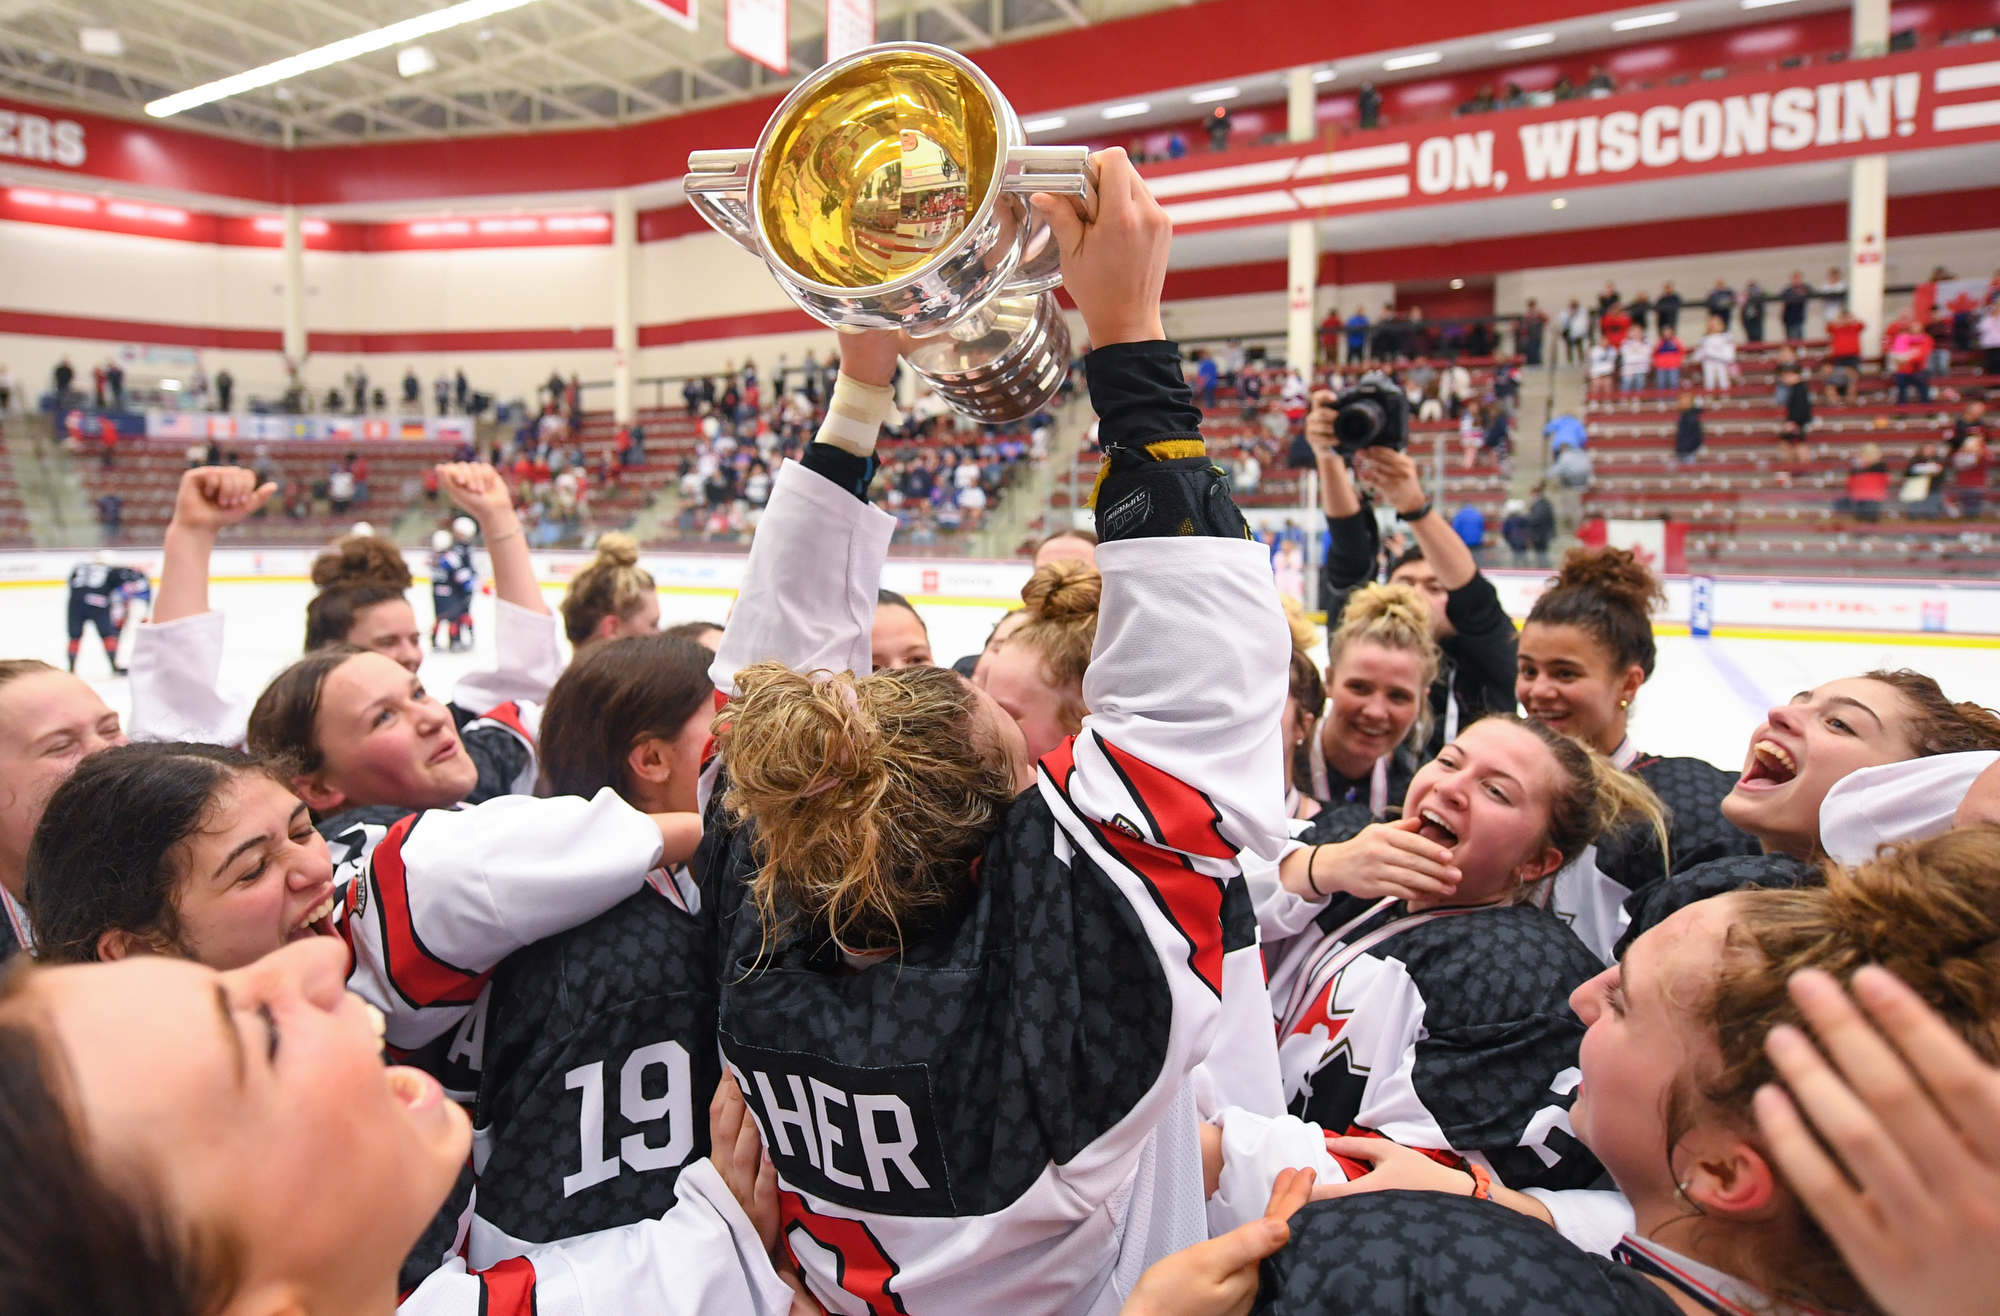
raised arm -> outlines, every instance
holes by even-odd
[[[231,744],[242,741],[248,708],[221,690],[220,673],[223,650],[223,615],[211,610],[208,591],[211,555],[220,529],[242,522],[266,503],[276,489],[276,484],[259,484],[254,472],[240,467],[206,467],[189,470],[182,477],[172,518],[165,532],[159,588],[148,620],[136,629],[130,663],[132,711],[130,734],[139,740],[179,740]]]
[[[901,335],[887,332],[842,334],[841,367],[824,423],[800,460],[781,466],[753,541],[744,583],[729,617],[711,674],[719,691],[734,695],[734,673],[757,662],[775,660],[802,671],[822,669],[868,675],[872,666],[870,640],[881,570],[897,520],[866,500],[877,465],[875,441],[895,406],[889,385],[900,352]]]
[[[1479,571],[1470,550],[1427,496],[1414,461],[1405,453],[1383,448],[1367,448],[1356,456],[1356,471],[1362,482],[1377,492],[1409,526],[1426,559],[1446,591],[1456,590],[1471,582]]]
[[[490,558],[496,604],[496,660],[494,670],[471,674],[461,680],[452,695],[453,703],[479,713],[511,701],[543,702],[564,667],[556,620],[535,577],[528,545],[504,478],[490,465],[482,463],[444,463],[436,468],[441,488],[478,523]]]

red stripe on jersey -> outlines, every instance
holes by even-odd
[[[1179,856],[1111,826],[1093,826],[1100,840],[1144,880],[1160,909],[1190,944],[1188,963],[1192,971],[1220,997],[1224,953],[1221,918],[1224,890],[1222,882],[1194,870]]]
[[[1234,859],[1237,850],[1219,833],[1220,816],[1206,795],[1175,777],[1123,751],[1100,736],[1096,740],[1146,816],[1155,837],[1167,848],[1215,859]]]
[[[526,1257],[513,1257],[476,1273],[481,1283],[480,1316],[533,1316],[536,1311],[535,1289],[536,1277],[532,1262]]]
[[[422,814],[413,814],[392,824],[370,858],[370,873],[379,895],[387,974],[392,984],[408,1003],[419,1008],[441,1004],[468,1004],[475,1001],[490,974],[470,972],[441,959],[425,948],[415,929],[407,887],[407,874],[401,851],[407,837]]]
[[[510,701],[482,713],[474,722],[494,722],[511,731],[532,749],[535,744],[534,738],[528,731],[521,716],[517,703]]]
[[[718,741],[712,733],[706,738],[699,761],[702,768],[706,769],[717,753]],[[730,697],[719,688],[714,691],[713,708],[718,715],[730,702]]]
[[[1075,736],[1070,736],[1061,742],[1057,748],[1044,755],[1040,761],[1040,766],[1049,773],[1058,789],[1067,797],[1070,790],[1070,782],[1075,770],[1074,756]]]
[[[837,1257],[837,1286],[864,1303],[872,1316],[905,1316],[908,1310],[890,1286],[900,1268],[885,1254],[879,1241],[861,1220],[819,1214],[809,1210],[797,1193],[780,1189],[781,1234],[795,1266],[798,1262],[790,1241],[794,1228]]]

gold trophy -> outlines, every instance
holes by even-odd
[[[1095,170],[1084,147],[1029,146],[1015,112],[984,72],[953,50],[917,42],[875,45],[825,65],[797,85],[774,112],[752,149],[694,151],[683,184],[689,201],[709,224],[761,259],[794,303],[830,328],[901,329],[913,339],[904,357],[952,408],[980,422],[1003,423],[1028,416],[1052,399],[1069,365],[1070,335],[1052,289],[1060,285],[1059,252],[1052,232],[1026,203],[1031,192],[1067,195],[1086,221],[1095,217]]]

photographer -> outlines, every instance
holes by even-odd
[[[1320,390],[1306,422],[1306,437],[1313,450],[1330,539],[1321,574],[1319,605],[1330,618],[1338,616],[1350,592],[1372,580],[1380,535],[1369,497],[1356,488],[1356,478],[1375,497],[1387,503],[1408,526],[1417,542],[1390,565],[1389,582],[1414,586],[1430,604],[1432,628],[1444,660],[1430,691],[1432,729],[1422,757],[1427,759],[1462,727],[1486,712],[1513,710],[1517,636],[1491,582],[1479,571],[1470,551],[1426,495],[1413,460],[1397,447],[1365,446],[1353,452],[1353,475],[1336,441],[1335,422],[1341,399]]]

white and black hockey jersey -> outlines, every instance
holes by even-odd
[[[1525,905],[1443,908],[1412,914],[1402,902],[1338,896],[1322,904],[1284,893],[1259,905],[1272,963],[1271,988],[1286,1097],[1292,1113],[1333,1133],[1374,1133],[1415,1149],[1481,1161],[1500,1182],[1518,1190],[1588,1188],[1602,1179],[1602,1168],[1575,1137],[1567,1116],[1578,1080],[1577,1051],[1584,1027],[1568,1006],[1569,994],[1602,968],[1569,930],[1545,910]]]
[[[1738,776],[1697,758],[1662,758],[1639,754],[1626,743],[1612,761],[1643,779],[1668,809],[1668,853],[1663,857],[1653,828],[1644,821],[1618,828],[1596,842],[1554,876],[1547,904],[1604,964],[1611,963],[1631,921],[1633,908],[1670,875],[1719,859],[1759,854],[1758,842],[1729,823],[1720,812],[1721,801],[1733,788]]]
[[[714,923],[700,915],[697,893],[685,868],[651,873],[646,886],[591,920],[512,954],[494,971],[485,1007],[483,1061],[475,1110],[475,1160],[481,1184],[466,1258],[480,1268],[537,1245],[657,1217],[672,1207],[681,1169],[710,1152],[707,1106],[722,1074],[716,1043],[718,976]]]
[[[1637,1270],[1578,1248],[1545,1224],[1494,1202],[1441,1193],[1386,1191],[1309,1203],[1291,1218],[1291,1241],[1262,1265],[1254,1316],[1611,1316],[1676,1316],[1680,1309]]]
[[[675,1204],[659,1217],[541,1247],[483,1269],[469,1269],[463,1260],[453,1259],[422,1282],[396,1309],[402,1316],[788,1316],[795,1294],[777,1275],[753,1227],[711,1164],[699,1159],[680,1176]]]
[[[1287,649],[1264,552],[1251,543],[1196,537],[1108,542],[1098,552],[1105,588],[1082,733],[1042,763],[1039,784],[1016,801],[981,859],[972,904],[957,921],[887,962],[856,970],[810,933],[789,934],[770,946],[739,898],[752,860],[748,833],[712,811],[695,868],[723,926],[721,1042],[779,1171],[786,1243],[815,1294],[832,1312],[1090,1312],[1114,1310],[1140,1269],[1130,1248],[1135,1236],[1186,1242],[1204,1235],[1189,1075],[1212,1046],[1226,957],[1252,944],[1253,921],[1236,854],[1245,848],[1274,862],[1283,827],[1276,733]],[[725,691],[742,665],[776,656],[801,669],[863,670],[888,519],[811,472],[789,464],[780,473],[715,670]]]
[[[67,578],[70,612],[102,612],[108,615],[113,627],[123,626],[128,604],[135,598],[151,599],[152,593],[150,581],[144,572],[128,566],[89,562],[73,567]]]
[[[1747,889],[1788,889],[1822,883],[1824,873],[1816,866],[1786,855],[1760,853],[1715,859],[1678,873],[1631,900],[1631,921],[1616,950],[1621,955],[1633,940],[1695,901]]]

